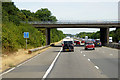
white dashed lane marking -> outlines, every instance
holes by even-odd
[[[46,72],[43,77],[42,80],[46,80],[45,79],[51,71],[55,64],[55,63],[60,55],[62,50],[62,47],[61,49],[53,61],[52,64],[51,64]]]
[[[94,67],[97,69],[99,69],[99,67],[97,66]]]
[[[90,59],[87,60],[90,61]]]

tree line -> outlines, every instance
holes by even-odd
[[[89,33],[91,32],[81,32],[78,34],[76,34],[76,36],[81,38],[85,38],[85,36],[87,36],[92,39],[100,39],[100,31],[96,31],[98,32]],[[109,32],[109,37],[113,37],[113,41],[116,42],[118,42],[120,39],[120,29],[118,28],[119,29],[115,30]]]
[[[46,45],[46,42],[45,29],[37,29],[26,23],[21,23],[21,21],[49,21],[53,22],[57,21],[56,17],[52,15],[51,11],[50,11],[46,8],[42,8],[36,11],[37,12],[32,12],[29,10],[19,10],[14,4],[14,2],[3,2],[2,5],[2,45],[3,53],[6,52],[11,51],[15,51],[21,48],[25,48],[25,39],[23,37],[23,33],[25,32],[29,32],[30,36],[28,40],[28,48],[38,47]],[[55,42],[60,40],[64,38],[65,36],[62,31],[60,31],[55,28],[53,29],[51,29],[51,42]]]

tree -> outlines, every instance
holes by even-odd
[[[40,10],[36,11],[35,16],[37,19],[38,17],[40,21],[57,21],[56,17],[54,16],[50,16],[53,14],[46,8],[43,9],[42,7]]]

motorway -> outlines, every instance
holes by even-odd
[[[64,52],[60,51],[61,49],[61,45],[59,44],[54,47],[52,47],[41,53],[29,60],[17,66],[13,69],[9,71],[2,75],[3,78],[43,78],[44,75],[45,77],[46,72],[49,68],[52,63],[58,54],[60,53],[60,54],[51,70],[47,75],[46,78],[118,78],[118,49],[116,49],[105,47],[96,47],[96,49],[94,50],[84,50],[84,47],[82,46],[75,46],[75,51],[73,52]]]

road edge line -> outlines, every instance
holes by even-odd
[[[62,50],[62,47],[61,49],[55,58],[52,63],[47,70],[42,78],[42,80],[44,80],[48,75],[51,71],[53,67],[55,64],[55,63],[57,60]]]
[[[1,74],[0,75],[0,76],[4,76],[3,75],[12,71],[17,67],[14,67],[5,72]]]

